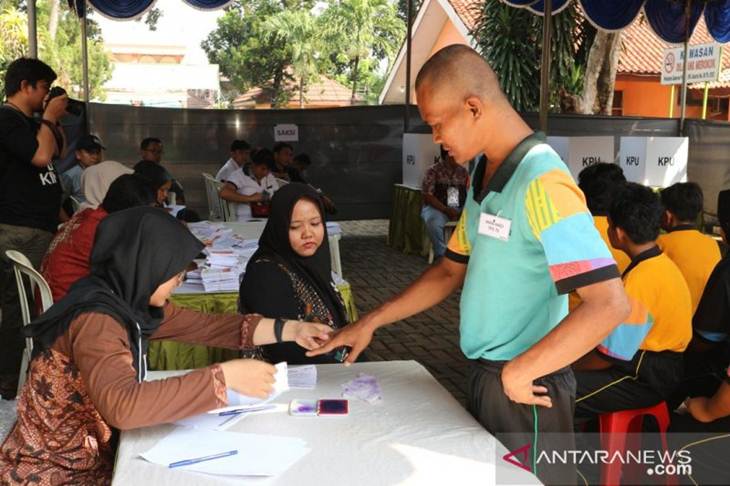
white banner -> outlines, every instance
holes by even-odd
[[[718,78],[721,66],[720,58],[721,52],[721,48],[719,44],[713,43],[690,46],[688,50],[687,77],[687,83],[707,82],[716,81]],[[664,51],[661,69],[661,85],[668,85],[681,84],[683,73],[683,61],[684,51],[683,47],[665,49]]]

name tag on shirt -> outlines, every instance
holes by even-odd
[[[481,212],[478,232],[482,235],[498,239],[502,241],[508,241],[511,227],[511,221],[507,219],[497,216]]]

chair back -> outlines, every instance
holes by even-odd
[[[7,250],[5,254],[12,264],[17,287],[21,311],[21,318],[24,326],[28,325],[31,320],[30,305],[28,295],[35,295],[40,297],[40,307],[41,313],[47,311],[53,304],[53,299],[51,290],[48,284],[40,273],[34,269],[32,264],[25,255],[20,252],[13,250]],[[33,346],[33,342],[31,338],[25,338],[26,344],[21,363],[18,388],[18,394],[25,380],[29,363],[31,358]],[[26,290],[25,286],[24,275],[30,282],[30,289]]]

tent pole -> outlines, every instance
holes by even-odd
[[[28,55],[32,58],[38,58],[37,28],[37,23],[36,0],[27,0],[28,18],[28,38],[29,48]]]
[[[675,86],[673,83],[671,86],[669,105],[669,118],[673,118],[675,103],[676,98],[675,91]]]
[[[540,101],[540,109],[539,118],[540,130],[547,134],[548,128],[549,89],[551,52],[552,0],[544,0],[543,30],[541,68]]]
[[[407,0],[407,28],[406,51],[406,77],[405,96],[404,119],[404,133],[408,132],[410,128],[410,115],[411,93],[410,87],[411,85],[411,66],[412,58],[411,60],[412,42],[412,17],[413,13],[412,0]]]
[[[85,105],[85,118],[86,132],[89,133],[90,117],[90,94],[89,71],[88,55],[87,32],[87,13],[86,6],[84,4],[83,13],[80,19],[81,29],[82,64],[83,78],[84,103]],[[87,0],[80,0],[85,2]]]
[[[681,93],[681,109],[679,129],[679,136],[683,136],[685,123],[686,111],[687,81],[688,50],[689,38],[690,15],[691,9],[690,9],[692,0],[687,0],[685,6],[685,31],[683,59],[683,71]]]
[[[705,81],[704,90],[703,102],[702,115],[702,119],[705,120],[706,118],[707,113],[707,109],[709,90],[709,83]]]

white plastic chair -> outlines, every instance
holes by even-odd
[[[278,184],[280,188],[288,184],[289,184],[290,181],[276,177],[275,178],[275,179]]]
[[[35,292],[38,287],[41,300],[41,308],[43,313],[54,304],[51,290],[48,284],[39,272],[34,269],[32,264],[25,255],[20,252],[13,250],[7,250],[5,253],[7,257],[12,263],[17,286],[20,304],[22,321],[24,326],[28,325],[31,320],[30,306],[23,278],[24,274],[30,281],[31,285],[30,292],[32,296]],[[26,338],[26,344],[22,358],[17,393],[19,394],[26,377],[28,366],[31,358],[33,346],[33,342],[31,338]]]
[[[220,213],[220,206],[218,192],[216,188],[215,182],[219,182],[210,174],[204,172],[201,174],[203,178],[205,186],[209,212],[209,221],[219,221],[223,218]]]

